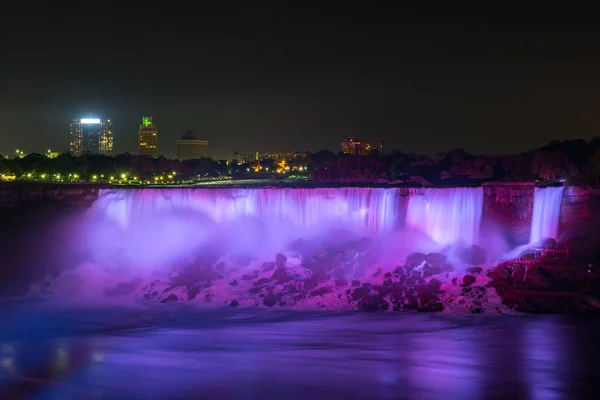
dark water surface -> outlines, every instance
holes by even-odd
[[[140,309],[98,308],[62,309],[43,304],[4,301],[0,306],[0,399],[424,399],[600,399],[600,318],[596,316],[567,316],[549,315],[452,317],[437,315],[410,314],[304,313],[243,310],[200,311],[177,305]]]

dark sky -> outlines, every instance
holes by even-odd
[[[176,138],[189,129],[210,142],[210,154],[217,158],[229,157],[232,152],[317,150],[325,147],[338,152],[340,139],[348,135],[386,140],[386,148],[429,154],[458,147],[477,153],[508,153],[534,148],[553,139],[590,138],[600,133],[600,20],[594,10],[569,8],[565,2],[558,8],[508,6],[509,2],[379,2],[325,2],[317,7],[299,6],[307,2],[278,2],[276,6],[258,7],[259,2],[149,2],[145,6],[89,0],[72,3],[56,1],[8,1],[0,11],[0,152],[13,152],[17,147],[29,152],[68,148],[68,118],[92,113],[113,119],[116,152],[137,152],[137,131],[141,115],[153,115],[160,132],[160,153],[173,157]]]

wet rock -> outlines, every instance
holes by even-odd
[[[444,255],[440,253],[429,253],[425,258],[425,262],[430,265],[440,267],[447,263],[447,257]]]
[[[276,268],[276,264],[272,262],[266,262],[262,264],[261,269],[261,270],[265,272],[272,271]]]
[[[261,292],[263,288],[262,286],[260,287],[253,287],[249,289],[249,293],[252,294],[257,294]]]
[[[263,278],[253,283],[253,286],[257,287],[258,286],[263,286],[268,283],[272,281],[271,280],[267,278]]]
[[[476,278],[470,275],[465,275],[463,278],[463,286],[464,284],[466,286],[471,285],[476,282]]]
[[[277,298],[274,294],[270,293],[263,298],[263,304],[269,307],[270,307],[274,306],[277,302]]]
[[[196,296],[200,293],[200,289],[198,286],[194,286],[190,288],[189,288],[187,293],[188,295],[188,300],[192,300],[196,298]]]
[[[322,287],[318,289],[311,292],[310,291],[310,296],[314,297],[317,296],[322,296],[328,293],[332,293],[332,289],[328,287]]]
[[[235,307],[239,306],[239,302],[238,301],[234,299],[234,300],[231,301],[230,305],[231,307]]]
[[[165,303],[176,302],[179,300],[176,294],[171,294],[170,295],[162,300],[161,299],[161,303]]]
[[[275,266],[281,268],[283,268],[285,265],[287,261],[287,257],[283,254],[279,253],[277,253],[275,257]]]
[[[436,275],[442,274],[444,271],[442,267],[438,265],[433,265],[427,264],[423,267],[422,272],[422,278],[427,278]]]
[[[335,285],[338,287],[342,287],[346,286],[347,282],[343,279],[336,279],[335,281]]]
[[[228,284],[232,286],[237,286],[238,284],[237,280],[235,278],[233,281]]]
[[[436,279],[431,279],[427,285],[428,286],[428,290],[434,293],[440,290],[442,283],[440,280]]]
[[[351,282],[351,286],[356,287],[360,286],[360,281],[358,280],[354,280]]]
[[[485,263],[487,258],[486,252],[479,246],[474,245],[466,248],[459,252],[459,259],[464,263],[469,265],[476,266],[481,265]]]
[[[358,307],[360,311],[366,312],[385,311],[389,309],[389,304],[381,296],[373,294],[368,295],[363,297],[361,301],[359,302]]]
[[[353,301],[358,301],[362,299],[365,296],[370,293],[370,289],[368,288],[363,287],[359,287],[351,291],[351,296],[350,296]]]
[[[473,274],[480,274],[482,272],[482,268],[480,267],[470,267],[466,268],[466,271]]]
[[[417,266],[424,262],[426,259],[426,255],[422,253],[416,252],[417,253],[412,253],[407,256],[406,262],[407,266],[411,267],[412,268]]]
[[[314,277],[309,278],[309,279],[301,281],[303,284],[303,289],[307,291],[310,290],[311,290],[317,287],[319,283],[319,280],[315,277]]]
[[[279,283],[285,283],[290,281],[294,279],[294,277],[289,275],[288,274],[286,269],[284,268],[277,268],[273,273],[271,278]]]
[[[555,239],[551,238],[547,238],[541,243],[541,247],[544,248],[549,248],[553,249],[558,247],[558,244]]]
[[[258,273],[260,272],[256,270],[251,273],[243,275],[241,279],[246,281],[251,280],[258,278]]]

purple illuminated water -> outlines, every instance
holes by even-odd
[[[407,227],[423,231],[438,244],[449,245],[460,242],[469,246],[478,242],[483,202],[483,188],[474,188],[434,189],[423,189],[423,194],[411,196],[408,205],[406,220]]]
[[[398,199],[399,190],[387,188],[255,189],[185,189],[102,190],[92,210],[94,221],[91,225],[92,232],[90,246],[97,255],[109,255],[119,252],[150,265],[164,262],[183,254],[192,252],[201,245],[222,246],[233,252],[254,255],[281,251],[291,240],[332,233],[343,229],[361,235],[372,236],[392,231],[397,226],[399,218]]]
[[[531,231],[530,240],[530,244],[536,244],[548,238],[558,239],[560,214],[563,191],[563,186],[555,187],[535,188]]]

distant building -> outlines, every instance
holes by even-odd
[[[234,151],[233,155],[232,160],[235,161],[240,164],[246,164],[251,163],[256,160],[256,156],[253,154],[242,154]]]
[[[268,159],[272,160],[276,162],[287,161],[297,160],[306,158],[306,153],[257,153],[256,158],[259,160],[264,160]]]
[[[88,117],[73,119],[70,125],[70,132],[71,136],[70,145],[70,153],[74,156],[81,156],[85,154],[105,155],[112,156],[113,150],[113,135],[111,127],[111,121],[98,118]]]
[[[204,140],[198,140],[195,135],[191,132],[187,132],[180,138],[182,139],[176,141],[177,151],[177,159],[181,161],[193,159],[207,158],[209,157],[208,148],[208,141]]]
[[[142,122],[140,126],[138,135],[139,149],[139,154],[142,155],[152,157],[158,157],[158,133],[155,125],[153,122],[153,117],[149,116],[142,117]]]
[[[383,154],[383,141],[361,140],[356,137],[349,137],[341,142],[342,153],[352,155],[372,155],[375,151],[381,155]]]

